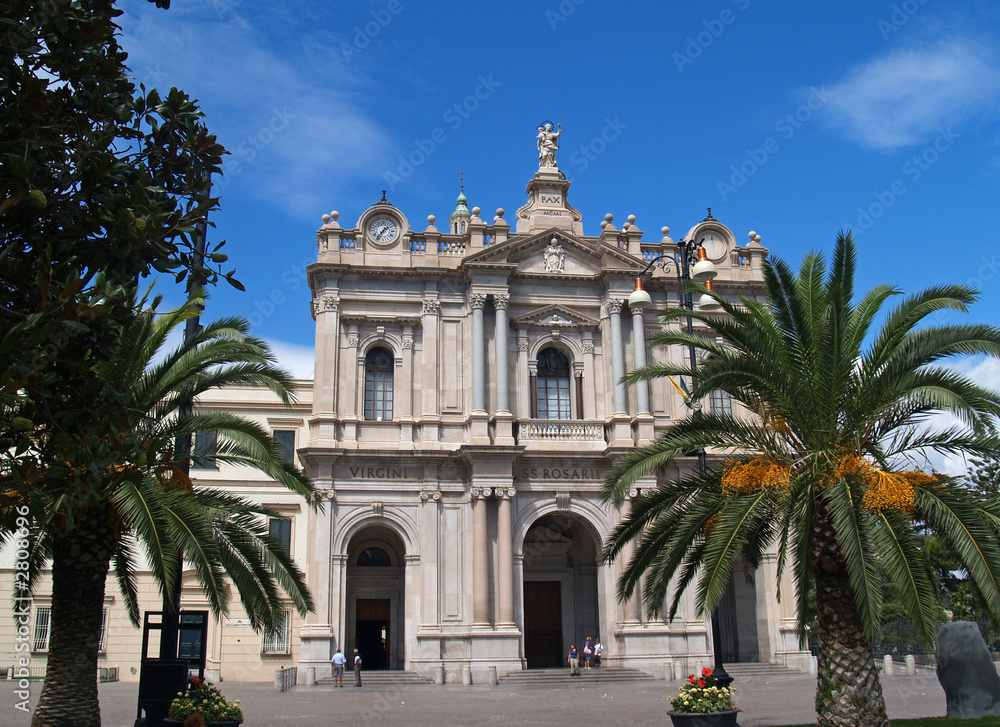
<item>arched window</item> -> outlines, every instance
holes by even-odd
[[[391,559],[387,552],[380,548],[376,547],[370,547],[363,551],[358,557],[357,565],[360,567],[391,567]]]
[[[375,421],[391,420],[393,416],[393,390],[394,358],[391,352],[383,348],[374,348],[367,353],[365,360],[365,419]]]
[[[570,369],[567,357],[555,348],[546,348],[539,353],[537,361],[537,379],[536,383],[537,401],[537,415],[539,419],[571,419],[570,388]]]

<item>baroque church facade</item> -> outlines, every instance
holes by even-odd
[[[635,496],[698,466],[695,456],[679,459],[665,470],[638,483],[621,509],[600,499],[601,482],[617,457],[646,443],[689,412],[684,398],[667,379],[625,388],[619,378],[647,362],[687,360],[688,351],[648,348],[646,339],[662,327],[655,310],[682,300],[677,268],[678,245],[667,233],[645,236],[632,216],[619,228],[610,214],[588,235],[580,214],[568,202],[570,183],[555,164],[559,132],[539,128],[539,169],[527,183],[527,201],[508,221],[502,208],[487,222],[462,194],[443,231],[430,216],[420,230],[384,196],[346,226],[336,212],[324,216],[317,237],[317,259],[308,269],[316,334],[314,379],[291,410],[265,390],[241,387],[210,393],[197,406],[240,413],[270,429],[314,480],[323,506],[319,511],[255,473],[228,467],[194,469],[195,481],[256,498],[282,515],[270,523],[306,575],[317,608],[303,619],[290,608],[283,634],[256,635],[238,609],[208,624],[209,677],[216,680],[269,680],[279,667],[315,667],[317,677],[329,676],[333,651],[360,649],[367,669],[399,669],[452,682],[540,667],[564,666],[569,645],[600,637],[607,665],[637,668],[659,677],[713,663],[711,619],[696,613],[692,588],[673,621],[645,615],[636,597],[622,604],[615,595],[622,562],[600,563],[601,546]],[[779,602],[775,552],[748,579],[738,570],[720,606],[720,632],[726,662],[762,661],[806,669],[810,659],[796,638],[793,585],[786,577]],[[683,235],[699,241],[718,270],[713,289],[724,296],[764,299],[763,264],[767,251],[753,232],[745,246],[711,212]],[[127,680],[136,678],[142,632],[130,627],[113,578],[108,582],[100,664]],[[32,666],[45,665],[50,611],[43,582],[30,619]],[[636,276],[661,255],[671,261],[646,276],[652,307],[628,307]],[[185,572],[182,609],[208,609],[192,572]],[[12,662],[16,624],[0,619],[0,657]],[[143,609],[159,610],[159,595],[149,576],[139,582]],[[712,395],[704,406],[735,410],[728,397]],[[0,585],[10,587],[13,563],[1,562]],[[709,464],[723,455],[708,451]]]

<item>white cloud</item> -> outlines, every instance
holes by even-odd
[[[387,165],[388,135],[379,124],[366,115],[356,88],[365,88],[368,78],[358,64],[339,63],[336,50],[328,49],[333,62],[320,63],[309,54],[291,26],[274,28],[273,20],[260,13],[249,19],[235,13],[245,8],[236,0],[191,3],[180,1],[168,13],[143,3],[127,3],[122,44],[129,53],[129,65],[137,81],[165,90],[174,85],[202,101],[207,124],[231,153],[223,165],[224,176],[216,179],[216,193],[225,195],[238,187],[241,194],[281,208],[310,221],[329,210],[331,200],[361,178],[376,178]],[[286,30],[292,34],[286,38],[278,33]]]
[[[307,379],[312,379],[314,375],[315,347],[274,340],[267,340],[278,361],[279,366],[289,372],[294,378]]]
[[[829,88],[832,96],[826,107],[828,121],[851,138],[876,149],[893,149],[929,141],[940,129],[996,108],[1000,99],[1000,70],[991,53],[974,42],[953,38],[933,45],[901,49],[871,61],[851,71],[846,78]]]
[[[950,368],[969,377],[972,381],[983,387],[996,391],[1000,391],[1000,360],[984,357],[972,357],[954,362]],[[963,458],[958,456],[947,456],[934,452],[928,452],[929,466],[938,471],[953,476],[963,475],[967,472],[969,463]],[[936,429],[945,429],[952,426],[961,426],[962,422],[952,415],[943,413],[932,416],[927,424]]]

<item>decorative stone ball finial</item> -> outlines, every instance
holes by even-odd
[[[748,234],[749,240],[754,241],[756,236],[756,232],[751,230]]]
[[[498,208],[496,211],[496,217],[499,219],[503,219],[504,213],[505,215],[505,210],[502,208]]]
[[[436,216],[432,214],[427,217],[427,221],[430,226],[433,226],[436,220]]]
[[[608,222],[606,221],[602,221],[600,224],[601,229],[603,230],[608,224]]]
[[[331,220],[331,216],[327,214],[323,214],[321,218],[324,224],[328,224]]]
[[[330,212],[330,216],[332,220],[336,221],[339,217],[339,212],[335,210]]]
[[[635,215],[628,215],[627,219],[630,225],[634,225],[637,219]]]
[[[665,226],[661,228],[661,232],[665,237],[669,235],[670,228],[667,226]]]
[[[481,211],[481,209],[477,206],[478,207],[473,207],[472,212],[473,216],[474,216],[478,217]]]
[[[614,217],[613,214],[609,213],[605,215],[605,219],[608,223],[612,222]]]

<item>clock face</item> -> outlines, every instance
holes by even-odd
[[[395,239],[398,233],[398,228],[396,222],[392,219],[388,217],[378,217],[369,224],[368,231],[369,236],[375,243],[386,244]]]
[[[728,249],[728,246],[724,239],[717,233],[713,232],[707,232],[702,240],[702,244],[706,252],[707,257],[711,259],[718,259],[724,256]]]

